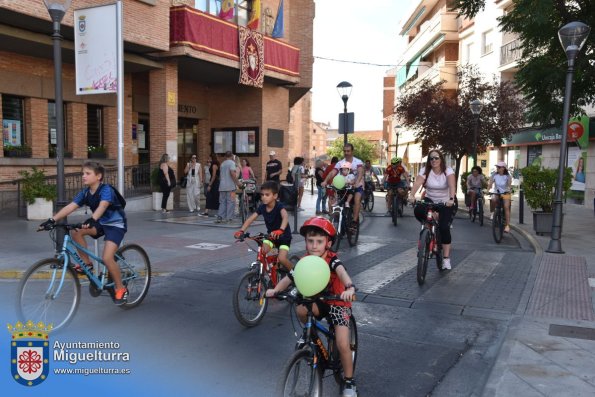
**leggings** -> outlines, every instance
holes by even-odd
[[[161,189],[163,194],[161,203],[161,207],[162,209],[166,209],[167,207],[167,202],[169,198],[171,190],[171,189],[169,186],[161,185]]]
[[[442,244],[451,244],[452,239],[450,229],[450,223],[452,216],[453,207],[443,207],[438,209],[439,217],[439,222],[440,240]],[[425,205],[417,205],[414,210],[414,214],[416,218],[421,222],[425,221],[427,211]]]

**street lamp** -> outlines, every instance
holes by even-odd
[[[346,81],[341,81],[337,86],[337,90],[344,104],[343,120],[344,124],[344,144],[347,144],[348,121],[347,110],[347,102],[351,93],[352,89],[352,84]]]
[[[396,140],[395,138],[395,157],[399,156],[398,155],[399,138],[399,134],[398,129],[400,127],[399,125],[395,125],[394,128]]]
[[[473,136],[473,146],[472,150],[473,166],[475,167],[477,164],[477,136],[478,132],[479,116],[483,108],[483,104],[478,99],[474,99],[470,104],[470,108],[472,113],[475,117],[474,129]]]
[[[571,22],[559,29],[558,33],[559,39],[566,54],[568,62],[563,109],[562,127],[559,162],[558,170],[559,170],[555,194],[553,218],[551,238],[546,252],[553,253],[564,253],[561,246],[561,232],[563,215],[562,210],[562,196],[563,182],[566,166],[566,155],[567,133],[569,117],[573,75],[574,73],[575,59],[586,41],[590,31],[590,27],[581,22]]]
[[[69,203],[65,201],[64,158],[64,131],[63,108],[62,85],[62,61],[61,46],[62,36],[60,31],[62,19],[71,4],[71,0],[44,0],[45,5],[51,18],[53,25],[53,32],[52,36],[53,44],[54,73],[55,85],[56,128],[57,132],[56,148],[57,170],[57,177],[56,181],[57,187],[57,210],[59,210]],[[65,232],[63,228],[58,228],[57,233],[57,248],[62,245]]]

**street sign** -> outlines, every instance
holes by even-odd
[[[347,116],[347,133],[353,133],[354,131],[354,115],[353,111],[348,113],[339,113],[339,124],[338,122],[339,128],[338,133],[341,134],[345,134],[345,116]]]

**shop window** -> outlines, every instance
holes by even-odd
[[[23,98],[7,95],[2,95],[2,121],[3,143],[5,148],[12,146],[23,146],[26,144],[25,140],[24,125],[24,102]]]
[[[104,145],[104,137],[103,114],[103,107],[95,105],[87,105],[87,145],[94,148],[103,147]]]
[[[541,164],[542,146],[540,145],[536,145],[532,146],[528,146],[527,149],[527,166],[534,164],[534,163],[538,165]]]
[[[55,157],[56,152],[57,140],[57,125],[56,106],[54,101],[48,101],[48,131],[49,147],[50,157]],[[68,149],[68,145],[67,122],[66,124],[67,116],[67,109],[66,104],[64,104],[63,117],[64,139],[65,157],[69,157]]]
[[[258,156],[259,131],[258,128],[249,128],[214,129],[212,132],[213,152],[220,154],[230,151],[235,154],[247,156]]]

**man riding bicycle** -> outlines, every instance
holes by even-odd
[[[408,193],[408,187],[407,182],[409,179],[409,174],[403,165],[402,167],[402,159],[399,157],[393,157],[391,160],[391,165],[387,167],[384,173],[384,179],[387,189],[386,199],[388,212],[392,213],[392,201],[393,189],[396,188],[404,203]]]

